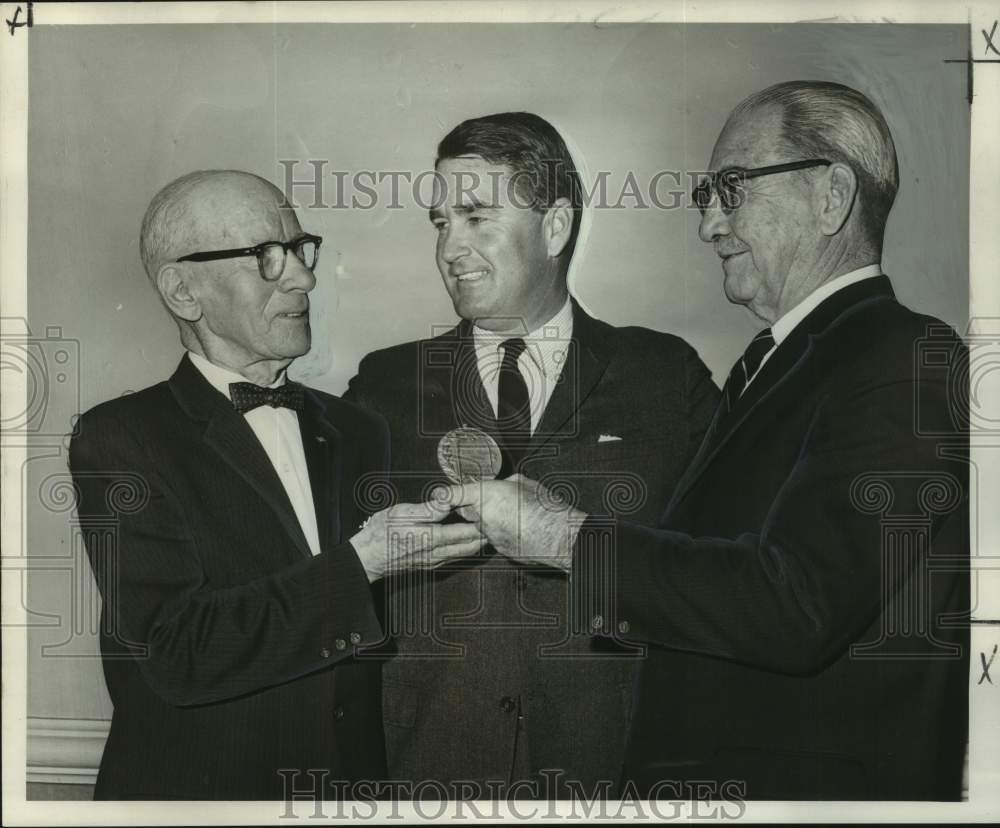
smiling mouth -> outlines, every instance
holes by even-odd
[[[488,271],[484,269],[473,271],[460,274],[456,277],[458,282],[474,282],[486,277],[488,275]]]
[[[308,318],[308,309],[303,311],[293,312],[283,312],[276,315],[279,317],[293,319],[297,319]]]

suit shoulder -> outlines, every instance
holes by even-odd
[[[615,352],[618,357],[646,365],[653,364],[665,364],[676,365],[692,361],[702,362],[693,346],[680,336],[640,326],[628,326],[618,327],[608,325],[615,345]]]
[[[78,422],[86,425],[110,424],[134,426],[140,426],[164,414],[164,406],[173,400],[166,381],[162,381],[139,391],[126,393],[118,397],[95,405],[80,416]]]
[[[360,362],[357,373],[351,380],[345,394],[346,398],[368,407],[381,408],[390,403],[401,394],[410,394],[420,383],[423,375],[422,368],[442,364],[439,358],[436,362],[433,351],[448,350],[447,362],[459,342],[457,328],[453,328],[441,336],[407,342],[370,352]]]
[[[423,344],[433,340],[415,340],[376,350],[369,353],[362,358],[359,364],[358,371],[358,376],[380,375],[387,371],[398,370],[403,367],[409,367],[417,359]]]
[[[383,435],[388,433],[388,427],[385,418],[377,412],[360,406],[341,397],[310,388],[309,392],[315,395],[321,402],[338,428],[358,434],[367,434]]]
[[[913,347],[924,341],[945,342],[964,347],[962,337],[947,323],[936,317],[915,311],[893,299],[881,299],[864,304],[848,314],[844,320],[841,333],[845,336],[858,337],[857,341],[868,349],[875,347],[891,351],[902,349],[912,352]]]
[[[152,386],[100,403],[82,414],[74,424],[69,445],[69,462],[72,469],[84,468],[95,463],[106,463],[110,457],[126,456],[133,459],[144,453],[144,449],[160,440],[165,422],[176,420],[177,407],[165,381]]]
[[[358,375],[364,375],[396,371],[402,369],[411,370],[421,357],[421,354],[438,347],[452,347],[459,343],[458,327],[453,327],[444,333],[435,337],[409,341],[373,351],[364,356],[359,364]]]
[[[864,304],[845,315],[826,339],[825,356],[836,373],[843,374],[852,382],[878,384],[931,378],[935,374],[921,369],[925,362],[921,352],[929,349],[938,352],[945,363],[953,365],[966,358],[967,348],[961,336],[949,325],[937,317],[917,312],[892,299],[881,299]]]

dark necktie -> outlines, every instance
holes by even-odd
[[[529,394],[526,382],[518,367],[518,359],[527,346],[522,338],[513,338],[504,341],[500,346],[504,352],[498,379],[498,428],[506,450],[501,475],[505,477],[513,473],[517,462],[530,437],[531,429]]]
[[[276,388],[266,388],[247,382],[229,383],[229,390],[232,403],[238,413],[244,414],[260,406],[268,405],[275,408],[284,407],[300,411],[304,406],[304,388],[301,384],[294,382],[287,382],[283,385]]]
[[[730,373],[725,386],[724,396],[728,411],[732,411],[741,395],[758,370],[765,355],[774,347],[775,343],[769,327],[759,332],[749,344],[741,357],[734,365]]]

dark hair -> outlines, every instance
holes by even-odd
[[[568,199],[573,210],[571,233],[561,257],[568,264],[575,248],[582,214],[582,184],[574,162],[564,141],[556,129],[543,118],[529,112],[506,112],[465,120],[449,132],[438,145],[436,165],[443,160],[470,155],[480,156],[489,163],[505,165],[511,169],[521,196],[536,210],[543,211],[560,198]]]
[[[873,102],[859,91],[838,83],[817,81],[792,81],[777,84],[748,97],[735,108],[730,119],[769,105],[777,106],[782,114],[782,136],[789,149],[801,153],[804,158],[823,158],[847,163],[857,176],[862,225],[870,240],[881,248],[886,222],[898,189],[898,165],[891,133],[883,115]]]

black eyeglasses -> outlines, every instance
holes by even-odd
[[[192,253],[179,258],[175,262],[201,262],[248,256],[256,256],[261,277],[267,281],[275,281],[280,278],[283,272],[288,251],[292,251],[302,264],[312,272],[317,265],[322,238],[311,234],[305,234],[289,242],[271,241],[258,244],[252,247]]]
[[[813,167],[830,165],[832,162],[826,159],[811,159],[751,169],[736,167],[729,167],[712,174],[692,190],[692,199],[703,215],[710,205],[713,197],[713,191],[718,195],[723,212],[728,215],[741,206],[743,201],[745,182],[754,178]]]

